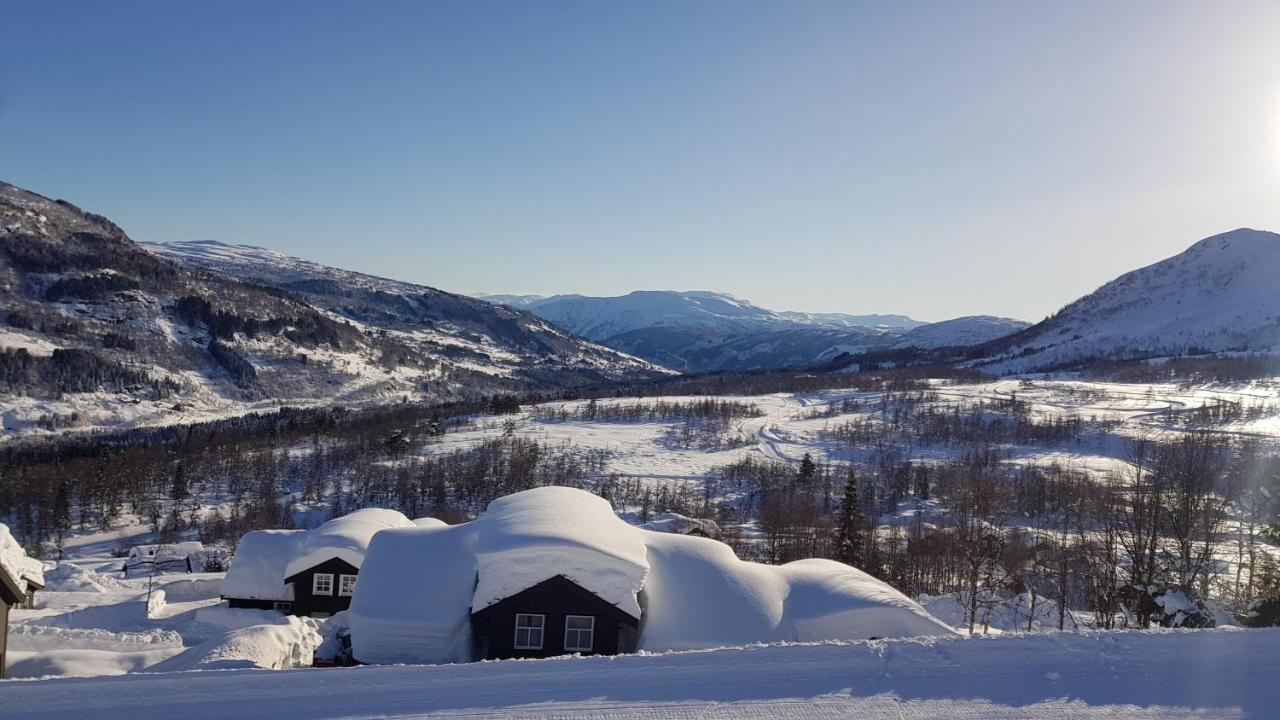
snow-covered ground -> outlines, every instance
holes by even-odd
[[[884,393],[873,391],[830,390],[812,393],[791,393],[725,398],[758,406],[762,415],[737,421],[736,430],[743,444],[728,449],[709,451],[677,447],[666,438],[675,423],[544,420],[533,411],[481,421],[426,446],[426,453],[441,453],[468,447],[503,434],[511,423],[515,434],[555,443],[567,443],[580,452],[608,451],[608,472],[649,481],[699,481],[710,476],[716,469],[750,456],[776,460],[799,461],[807,452],[816,460],[843,461],[860,458],[855,451],[828,439],[824,431],[854,417],[877,417],[877,404]],[[1208,429],[1280,443],[1280,383],[1185,387],[1177,384],[1143,384],[1054,379],[1026,381],[1012,379],[986,383],[934,385],[938,406],[1016,399],[1027,403],[1037,419],[1077,416],[1083,420],[1112,421],[1119,424],[1094,442],[1009,447],[1016,462],[1056,463],[1099,473],[1119,468],[1125,453],[1124,439],[1138,431],[1162,432],[1169,418],[1219,401],[1271,406],[1271,412],[1258,418],[1221,424]],[[940,460],[954,453],[954,448],[916,446],[901,459]],[[825,411],[847,399],[859,402],[862,407],[856,412],[829,414]],[[662,397],[669,402],[700,401],[706,397]],[[600,400],[599,403],[635,403],[634,399]],[[582,402],[551,403],[571,410]]]
[[[1280,713],[1280,629],[1067,634],[765,646],[668,654],[492,662],[439,666],[399,666],[281,671],[236,670],[4,683],[0,691],[5,720],[220,718],[502,718],[513,720],[564,718],[650,718],[666,720],[725,718],[878,718],[1021,719],[1274,718]]]

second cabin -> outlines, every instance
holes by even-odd
[[[264,530],[247,533],[240,541],[222,587],[222,595],[229,607],[276,610],[286,614],[323,618],[345,610],[350,606],[360,569],[370,540],[377,531],[390,528],[416,527],[415,523],[397,511],[369,508],[331,520],[312,530]],[[429,518],[417,521],[419,525],[444,524]]]

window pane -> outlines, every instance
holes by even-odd
[[[543,645],[543,628],[545,624],[545,617],[540,614],[533,614],[517,613],[515,619],[515,627],[514,646],[518,649],[541,649]]]

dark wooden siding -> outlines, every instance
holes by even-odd
[[[252,609],[275,609],[276,602],[289,602],[287,601],[278,601],[258,599],[230,598],[226,598],[229,607],[233,608]]]
[[[638,620],[563,576],[557,576],[472,614],[471,620],[475,645],[475,657],[489,659],[546,657],[565,654],[564,646],[565,616],[570,615],[594,616],[595,624],[592,652],[582,654],[611,654],[635,652],[638,636]],[[518,613],[540,614],[545,616],[543,648],[539,650],[515,649],[515,620]]]
[[[352,597],[339,595],[340,579],[341,574],[357,575],[359,570],[347,562],[338,558],[334,558],[285,579],[286,583],[293,583],[294,597],[292,615],[307,616],[317,613],[326,613],[330,615],[349,609]],[[328,573],[333,575],[332,595],[313,595],[313,578],[316,573]]]
[[[0,597],[0,678],[4,678],[5,674],[7,642],[8,627],[9,605],[7,601],[4,597]]]

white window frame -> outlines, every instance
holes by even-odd
[[[519,650],[542,650],[545,644],[546,614],[526,613],[516,613],[515,618],[515,630],[513,640],[513,648]],[[539,623],[535,626],[521,623],[524,618],[537,618]],[[520,634],[522,630],[528,631],[528,639],[523,645],[520,641]],[[535,645],[532,640],[534,631],[536,630],[538,641]]]
[[[319,595],[332,596],[334,592],[334,575],[331,573],[314,573],[313,578],[312,595]],[[327,589],[322,590],[321,587],[322,578],[327,585]]]
[[[353,595],[357,577],[355,574],[347,574],[343,573],[338,575],[338,580],[337,595],[345,597],[349,597]]]
[[[281,612],[288,613],[292,612],[292,602],[284,601],[273,601],[273,609]]]
[[[594,647],[595,615],[565,615],[564,652],[592,652]],[[579,620],[590,620],[590,627],[586,629],[570,628],[570,619]],[[584,632],[589,642],[585,646],[581,644],[581,639]],[[576,644],[570,645],[570,633],[573,633],[577,640]]]

